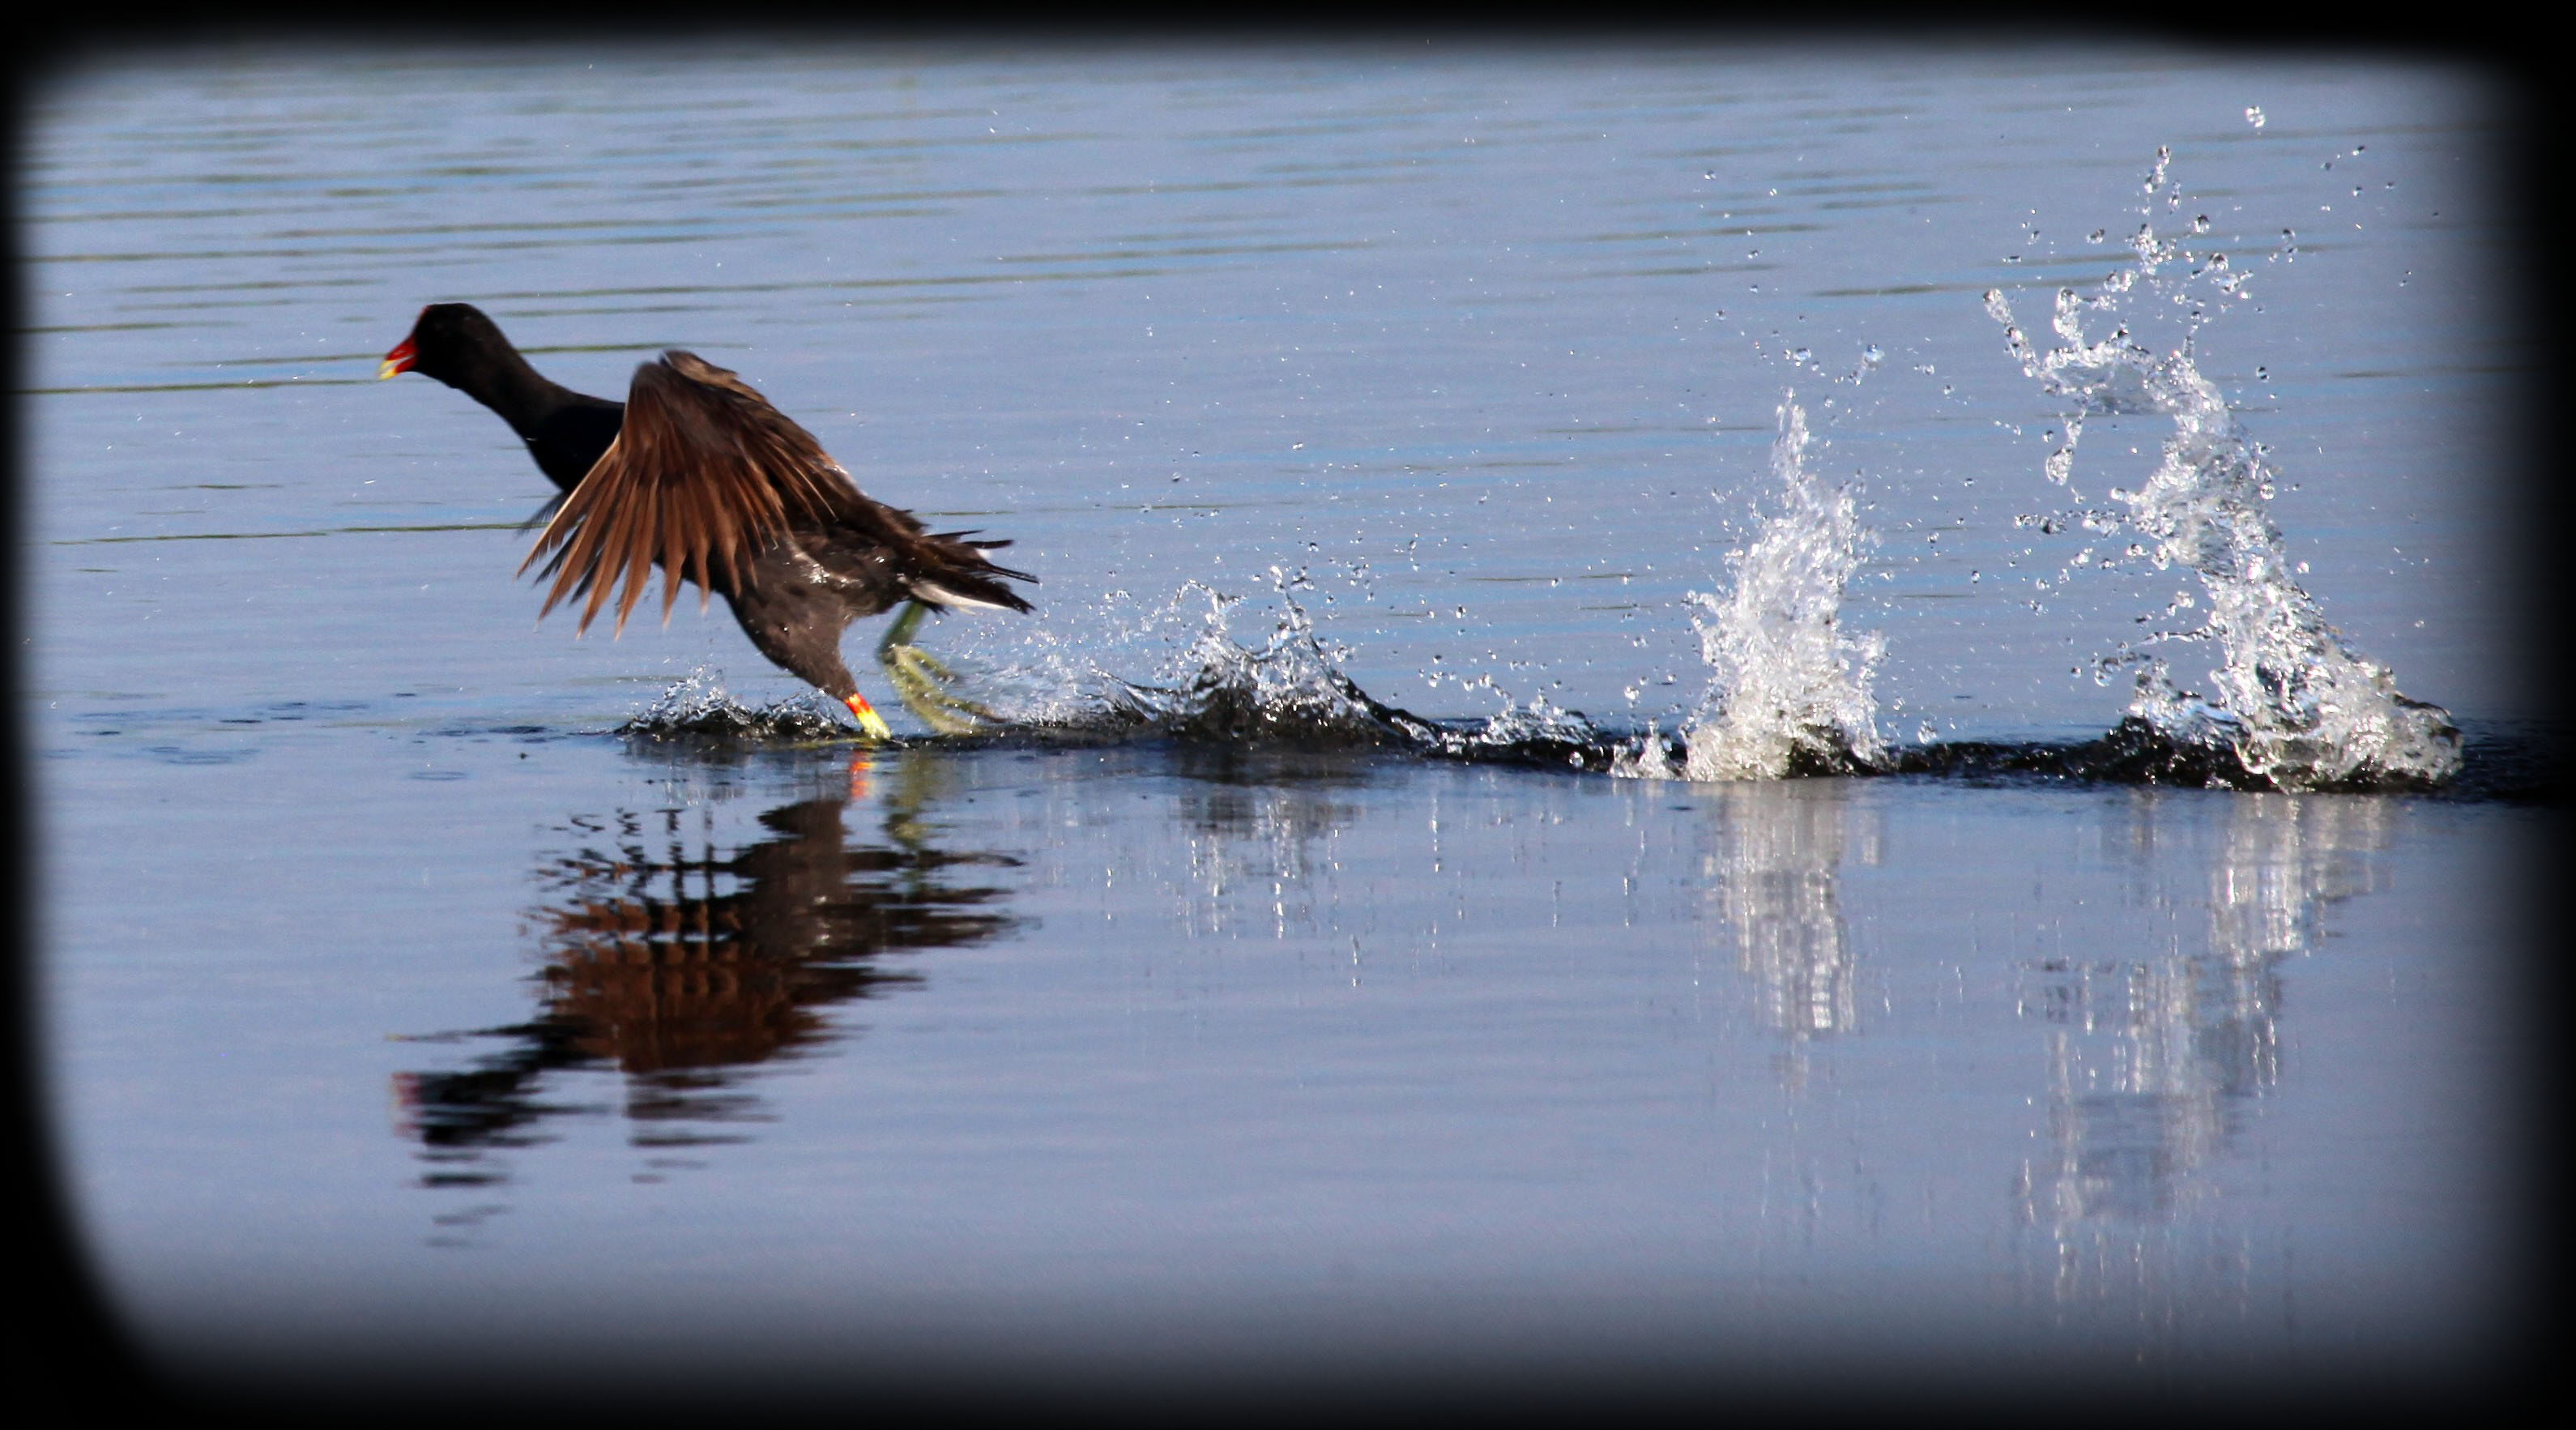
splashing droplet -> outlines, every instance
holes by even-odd
[[[2164,417],[2173,424],[2158,467],[2141,489],[2110,493],[2128,507],[2127,524],[2151,540],[2158,567],[2185,566],[2198,574],[2208,607],[2203,627],[2155,639],[2213,641],[2221,657],[2207,697],[2174,685],[2163,662],[2136,651],[2118,658],[2137,666],[2137,694],[2128,713],[2179,746],[2227,752],[2256,780],[2284,790],[2439,784],[2461,768],[2461,736],[2446,711],[2400,694],[2389,669],[2352,652],[2292,574],[2282,535],[2262,508],[2276,476],[2224,397],[2193,363],[2191,336],[2161,355],[2131,340],[2126,327],[2098,343],[2086,340],[2080,323],[2088,308],[2112,309],[2131,283],[2106,283],[2095,301],[2060,292],[2052,348],[2039,352],[2017,326],[2000,294],[1989,294],[1986,311],[2005,327],[2007,345],[2045,392],[2071,401],[2066,445],[2048,459],[2047,474],[2055,482],[2070,468],[2085,415],[2138,414]],[[2221,265],[2178,274],[2157,269],[2176,250],[2148,227],[2134,246],[2139,258],[2130,275],[2152,294],[2183,302],[2196,282],[2229,292]],[[2198,604],[2189,592],[2177,592],[2167,618]],[[2193,301],[2194,325],[2217,304]],[[2164,178],[2166,157],[2161,151],[2154,181]]]

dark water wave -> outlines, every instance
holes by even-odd
[[[1677,767],[1687,751],[1680,735],[1631,722],[1597,722],[1577,711],[1514,707],[1490,717],[1425,717],[1378,700],[1337,669],[1312,667],[1286,694],[1249,659],[1212,664],[1181,685],[1161,686],[1117,682],[1079,714],[997,726],[980,733],[912,738],[898,743],[953,748],[1030,747],[1168,742],[1273,753],[1373,750],[1420,758],[1603,774],[1633,770],[1644,756]],[[1904,777],[1946,779],[1977,785],[2144,786],[2262,792],[2282,789],[2244,763],[2229,744],[2188,744],[2134,714],[2087,740],[1952,740],[1887,746],[1875,760],[1824,737],[1799,744],[1788,777]],[[2536,722],[2466,722],[2460,772],[2443,783],[2389,776],[2328,786],[2314,792],[2415,794],[2457,801],[2552,805],[2565,789],[2569,732]],[[837,708],[808,695],[757,707],[738,703],[714,680],[692,676],[616,732],[630,741],[738,746],[856,742]]]
[[[2265,792],[2282,788],[2246,766],[2232,746],[2184,744],[2134,714],[2101,736],[2082,742],[1946,741],[1894,748],[1889,774],[1954,778],[1976,783],[2126,784]],[[2565,790],[2566,733],[2533,726],[2463,722],[2463,760],[2457,774],[2440,783],[2394,775],[2301,787],[2306,791],[2333,793],[2411,793],[2459,801],[2556,804]]]

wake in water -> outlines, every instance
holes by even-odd
[[[1103,645],[1114,649],[1195,615],[1195,634],[1154,675],[1140,679],[1118,674],[1098,655],[1043,639],[1031,656],[992,669],[958,662],[959,684],[996,717],[989,731],[939,739],[952,744],[992,740],[1076,743],[1147,738],[1324,749],[1387,748],[1439,758],[1605,770],[1641,743],[1539,698],[1481,718],[1425,718],[1373,698],[1340,669],[1349,652],[1326,649],[1297,593],[1309,586],[1304,576],[1274,570],[1270,573],[1282,612],[1257,646],[1236,640],[1231,622],[1245,601],[1195,581]],[[701,669],[682,679],[616,731],[629,739],[662,742],[841,741],[854,736],[838,705],[811,691],[764,706],[746,705],[725,688],[721,673]]]
[[[2207,696],[2177,687],[2162,660],[2126,647],[2105,666],[2134,665],[2138,692],[2120,726],[2091,742],[2039,745],[1950,741],[1893,748],[1878,735],[1871,686],[1884,641],[1843,623],[1844,598],[1869,542],[1850,491],[1828,488],[1809,468],[1806,416],[1791,394],[1781,402],[1771,461],[1779,508],[1730,562],[1731,590],[1688,596],[1709,684],[1678,731],[1607,727],[1538,698],[1481,718],[1426,718],[1377,701],[1343,673],[1350,653],[1326,645],[1298,595],[1313,588],[1303,572],[1270,571],[1281,613],[1255,644],[1237,640],[1231,626],[1244,600],[1194,581],[1142,612],[1124,591],[1066,627],[1084,632],[1078,645],[1041,628],[998,666],[960,660],[958,677],[996,722],[983,739],[1084,741],[1165,738],[1233,744],[1388,748],[1436,758],[1546,765],[1638,778],[1736,782],[1806,775],[1897,773],[2267,789],[2431,788],[2453,784],[2463,765],[2463,738],[2445,711],[2400,694],[2388,669],[2351,651],[2290,573],[2281,534],[2262,509],[2275,476],[2223,396],[2194,366],[2191,333],[2244,292],[2245,278],[2221,256],[2157,235],[2152,198],[2128,265],[2088,296],[2059,292],[2047,351],[2033,346],[1998,290],[1984,300],[2026,373],[2071,406],[2046,475],[2066,487],[2087,417],[2146,415],[2171,422],[2159,465],[2141,490],[2111,492],[2127,511],[2087,513],[2096,530],[2123,523],[2152,542],[2155,562],[2197,572],[2210,610],[2201,629],[2157,634],[2147,642],[2212,642],[2221,656]],[[637,738],[846,739],[837,708],[817,696],[746,708],[703,672],[676,686],[620,732]],[[2134,341],[2127,325],[2092,341],[2083,322],[2141,292],[2190,308],[2192,330],[2161,355]],[[2163,151],[2146,187],[2172,213],[2182,202]],[[2506,770],[2460,783],[2503,791],[2537,783]],[[1160,652],[1153,675],[1132,676],[1147,660],[1138,644]]]
[[[1985,294],[1985,305],[2025,370],[2049,394],[2070,400],[2064,443],[2045,463],[2050,481],[2066,485],[2087,417],[2146,414],[2172,422],[2159,465],[2142,490],[2112,489],[2130,527],[2152,540],[2157,567],[2185,566],[2199,575],[2210,608],[2204,627],[2156,639],[2214,641],[2221,657],[2207,697],[2176,686],[2164,662],[2132,651],[2123,657],[2138,667],[2130,721],[2178,748],[2231,760],[2258,787],[2305,789],[2433,786],[2450,780],[2462,767],[2461,735],[2445,710],[2403,696],[2388,669],[2353,652],[2291,575],[2280,531],[2264,511],[2275,475],[2221,393],[2194,367],[2192,338],[2202,319],[2244,293],[2245,278],[2222,254],[2195,252],[2183,239],[2159,237],[2152,222],[2157,197],[2169,214],[2181,209],[2181,191],[2168,177],[2170,150],[2162,150],[2147,180],[2148,219],[2131,242],[2136,261],[2108,278],[2091,298],[2060,290],[2051,326],[2057,342],[2042,352],[2023,333],[1999,290]],[[2095,342],[2082,332],[2086,313],[2113,314],[2142,283],[2145,293],[2192,307],[2194,325],[2177,348],[2160,355],[2134,342],[2126,324]]]
[[[1042,658],[986,674],[977,696],[1015,729],[1066,736],[1147,735],[1232,743],[1281,742],[1317,747],[1393,747],[1440,757],[1607,768],[1622,742],[1578,713],[1556,708],[1542,697],[1525,706],[1507,699],[1503,711],[1479,719],[1426,718],[1376,700],[1343,672],[1351,652],[1326,647],[1298,595],[1313,588],[1306,574],[1273,568],[1269,577],[1281,611],[1258,645],[1237,641],[1231,625],[1244,600],[1192,580],[1159,609],[1133,621],[1129,636],[1147,636],[1195,620],[1189,641],[1152,676],[1137,680],[1114,672],[1094,657],[1050,648]]]

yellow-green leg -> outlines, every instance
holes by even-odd
[[[877,657],[900,699],[933,730],[946,734],[969,734],[999,719],[981,704],[949,694],[944,683],[955,678],[952,669],[910,642],[930,608],[919,601],[910,602],[889,627],[877,648]]]

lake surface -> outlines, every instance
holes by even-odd
[[[2122,50],[785,47],[717,43],[684,51],[214,49],[95,61],[38,92],[26,147],[29,690],[50,1106],[83,1251],[143,1355],[175,1384],[611,1387],[1313,1384],[2145,1384],[2422,1388],[2486,1373],[2516,1343],[2523,889],[2551,815],[2484,774],[2539,713],[2498,531],[2513,527],[2521,373],[2493,97],[2452,70]],[[2120,317],[2147,353],[2182,352],[2262,451],[2282,570],[2347,643],[2469,732],[2468,772],[2423,793],[2260,793],[2055,777],[1613,778],[1605,755],[1706,716],[1721,601],[1829,487],[1852,500],[1836,622],[1875,736],[1911,752],[2090,741],[2122,719],[2145,625],[2185,687],[2212,658],[2190,630],[2220,588],[2138,553],[2115,517],[2177,427],[2154,413],[2096,414],[2066,484],[2048,475],[2070,411],[2017,360],[1984,295],[2045,336],[2053,294],[2116,274],[2140,225],[2199,244],[2188,291],[2142,283]],[[738,370],[886,500],[1016,541],[1038,614],[941,620],[924,640],[1020,729],[934,738],[853,658],[904,741],[692,736],[638,714],[799,701],[719,608],[578,638],[512,575],[548,486],[504,425],[454,390],[374,368],[428,301],[477,303],[554,379],[603,396],[672,345]],[[1354,688],[1453,731],[1584,730],[1593,763],[1136,715],[1135,693],[1206,688],[1214,672],[1273,714]]]

